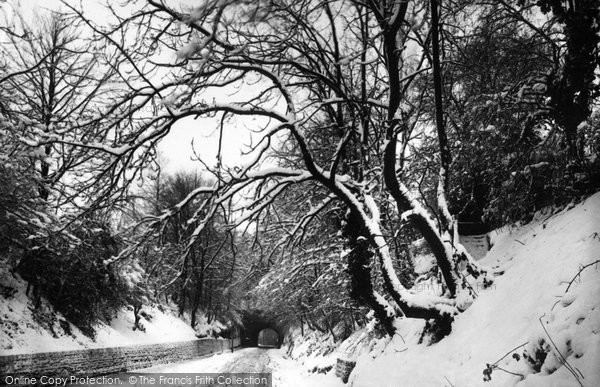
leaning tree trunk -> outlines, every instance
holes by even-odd
[[[452,260],[447,251],[440,234],[427,213],[416,201],[411,199],[409,191],[398,180],[396,174],[396,148],[398,132],[404,124],[398,117],[398,112],[402,97],[402,89],[399,77],[400,68],[399,63],[399,57],[400,51],[397,41],[400,25],[398,18],[404,18],[404,14],[396,15],[396,19],[390,20],[383,18],[379,20],[384,36],[384,48],[387,68],[389,76],[389,100],[387,112],[388,126],[386,132],[386,138],[387,144],[384,151],[384,166],[383,171],[386,187],[394,199],[399,212],[403,214],[423,236],[431,248],[451,297],[455,296],[459,282],[457,278]]]
[[[368,240],[368,234],[358,226],[361,223],[356,214],[351,212],[347,223],[346,232],[351,250],[347,256],[348,262],[348,271],[351,280],[350,297],[360,304],[365,305],[372,309],[380,323],[387,333],[391,336],[396,332],[393,323],[394,316],[389,314],[385,306],[378,302],[374,292],[373,285],[371,279],[371,269],[370,264],[374,255],[370,248]]]
[[[417,200],[413,199],[408,189],[398,179],[396,173],[396,161],[398,133],[405,129],[402,115],[399,111],[403,91],[399,75],[399,58],[400,50],[397,37],[405,10],[405,3],[401,3],[399,10],[387,16],[379,16],[378,20],[383,34],[385,59],[389,77],[389,100],[387,112],[386,146],[384,152],[383,178],[387,189],[395,201],[399,213],[417,229],[429,245],[435,258],[447,289],[446,296],[450,299],[456,298],[458,292],[467,292],[467,297],[461,297],[461,305],[454,305],[460,309],[468,304],[473,294],[460,272],[459,263],[465,262],[470,273],[476,276],[485,271],[477,265],[463,247],[454,240],[453,222],[446,205],[445,196],[450,160],[450,153],[444,126],[438,127],[442,168],[438,200],[443,220],[439,226]],[[399,283],[391,265],[382,263],[382,269],[385,282],[395,301],[408,317],[431,318],[447,321],[444,307],[431,307],[432,303],[440,302],[440,300],[429,302],[427,306],[417,302],[407,305],[402,303],[413,297],[410,293],[405,291]],[[439,28],[438,1],[432,0],[432,32],[435,46],[434,65],[436,84],[436,105],[440,108],[435,112],[439,123],[443,125],[443,112],[441,108],[441,75],[439,59]]]

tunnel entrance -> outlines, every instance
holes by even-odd
[[[281,346],[283,339],[282,330],[275,320],[260,310],[250,310],[244,312],[242,316],[241,345],[245,347],[278,348]]]
[[[260,331],[258,337],[258,347],[269,348],[278,348],[279,338],[277,333],[274,329],[267,328]]]

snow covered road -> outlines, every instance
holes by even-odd
[[[218,372],[243,373],[267,373],[272,371],[270,363],[269,350],[257,348],[247,348],[230,354],[230,358],[226,363],[222,365]]]
[[[274,387],[291,387],[312,385],[326,387],[340,387],[344,386],[341,380],[335,377],[332,371],[327,374],[317,374],[308,372],[301,363],[286,357],[284,350],[253,348],[245,348],[232,353],[227,352],[196,360],[153,367],[137,371],[143,373],[272,373]]]

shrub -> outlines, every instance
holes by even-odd
[[[99,321],[109,321],[117,310],[126,304],[130,289],[114,268],[104,265],[103,261],[116,251],[117,246],[107,227],[92,221],[88,221],[78,226],[75,235],[80,240],[74,247],[61,238],[48,246],[29,250],[25,252],[17,269],[21,276],[33,286],[33,293],[36,304],[39,304],[39,298],[43,296],[61,313],[84,333],[91,337],[95,336],[93,326]]]

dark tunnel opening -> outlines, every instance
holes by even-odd
[[[241,347],[248,347],[273,348],[280,348],[283,341],[283,331],[279,325],[270,317],[265,315],[262,311],[252,310],[244,313],[242,318],[241,339]]]

